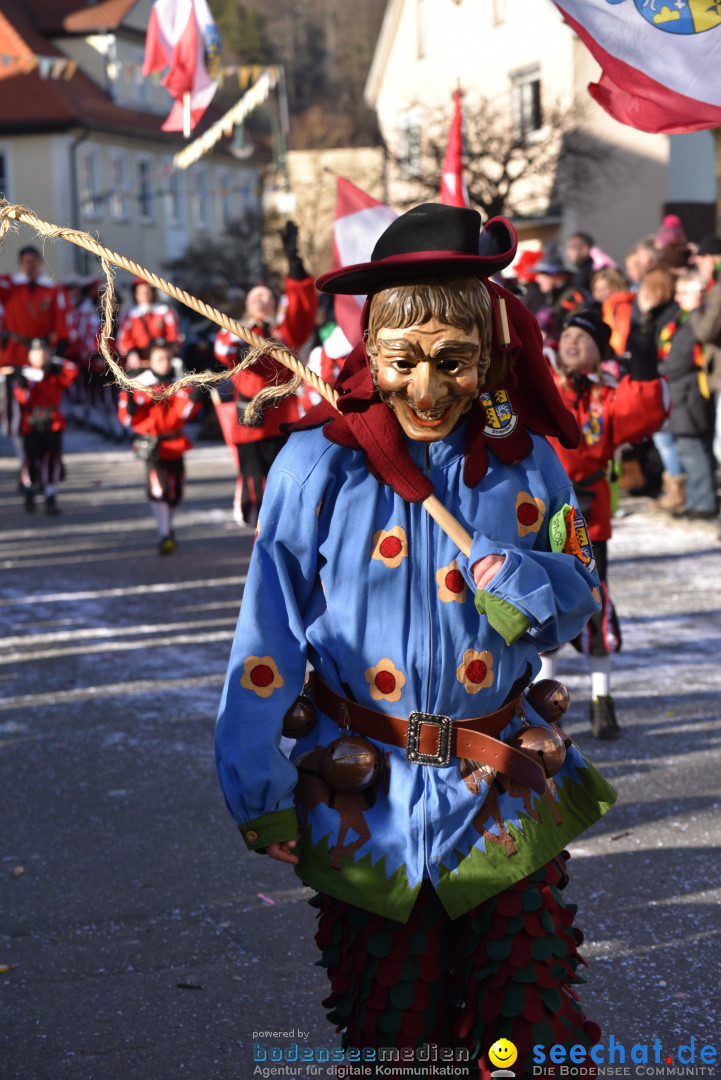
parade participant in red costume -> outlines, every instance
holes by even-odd
[[[142,278],[135,278],[132,283],[135,305],[122,317],[118,333],[117,346],[120,356],[125,359],[126,367],[131,370],[144,367],[148,359],[152,343],[159,339],[169,343],[180,344],[180,330],[178,317],[169,304],[158,302],[156,289]]]
[[[560,335],[555,376],[563,401],[575,417],[581,430],[581,441],[577,448],[567,448],[556,442],[558,454],[572,481],[581,510],[586,518],[601,583],[602,606],[572,643],[587,656],[592,679],[591,687],[590,716],[593,737],[604,739],[616,738],[620,732],[610,691],[610,655],[621,649],[621,633],[607,583],[607,542],[611,535],[611,496],[607,467],[619,446],[648,437],[660,428],[671,408],[667,380],[658,377],[655,342],[651,331],[638,327],[629,338],[630,372],[616,383],[604,373],[601,365],[608,352],[611,329],[596,309],[582,309],[569,316]],[[543,677],[555,676],[555,654],[544,658]]]
[[[285,440],[279,425],[297,420],[299,416],[296,397],[287,397],[277,405],[264,407],[261,421],[251,428],[241,423],[245,407],[254,396],[266,386],[287,383],[292,377],[288,369],[271,357],[266,357],[232,377],[233,393],[240,423],[233,426],[232,439],[238,457],[238,473],[234,501],[234,516],[238,523],[253,526],[257,522],[268,472]],[[288,263],[288,272],[285,282],[286,307],[281,323],[275,324],[278,306],[272,290],[267,285],[257,285],[248,292],[242,323],[257,334],[268,339],[273,338],[295,349],[299,349],[314,330],[317,296],[313,279],[308,276],[297,250],[297,226],[289,221],[283,233],[283,244]],[[215,336],[215,356],[225,367],[234,367],[248,351],[245,342],[224,329]]]
[[[38,338],[28,343],[27,364],[19,369],[13,388],[14,398],[20,410],[20,433],[23,439],[24,457],[21,473],[21,481],[24,488],[26,510],[31,513],[35,508],[35,495],[39,490],[44,494],[46,513],[59,514],[56,499],[57,486],[62,477],[62,433],[67,426],[60,408],[64,393],[77,377],[79,369],[76,364],[53,355],[48,342]]]
[[[62,351],[68,337],[66,292],[42,272],[42,259],[37,249],[28,245],[19,252],[20,273],[14,275],[0,275],[0,301],[4,309],[2,364],[19,367],[26,363],[31,341],[37,338],[45,339],[56,351]]]
[[[343,1047],[403,1052],[408,1080],[435,1074],[422,1064],[425,1044],[453,1051],[455,1076],[491,1077],[490,1048],[502,1037],[516,1044],[518,1077],[531,1074],[534,1044],[592,1047],[601,1033],[585,1018],[574,993],[580,936],[560,891],[567,882],[565,845],[609,808],[615,793],[579,751],[546,722],[561,715],[561,686],[525,691],[540,666],[539,653],[576,635],[598,605],[598,581],[568,478],[544,435],[556,434],[564,447],[575,445],[579,431],[557,394],[543,355],[537,323],[521,302],[492,279],[513,260],[517,241],[509,221],[496,217],[481,232],[478,212],[430,203],[398,217],[380,237],[370,262],[325,274],[317,284],[327,292],[369,296],[364,315],[366,336],[345,361],[337,384],[339,412],[323,401],[297,424],[270,472],[215,735],[219,777],[230,810],[249,848],[295,866],[299,878],[318,891],[319,944],[331,984],[329,1018],[343,1034]],[[432,494],[470,533],[463,552],[420,504]],[[298,740],[289,760],[280,748],[283,731]],[[309,661],[314,671],[300,699]],[[589,1060],[582,1075],[596,1076]]]
[[[176,539],[172,525],[173,515],[181,503],[184,489],[184,453],[192,447],[192,443],[182,429],[199,408],[198,393],[184,386],[168,399],[156,400],[142,389],[121,390],[119,406],[119,421],[136,432],[133,447],[137,455],[147,465],[147,493],[158,528],[160,554],[169,554],[176,548]],[[173,345],[157,341],[150,349],[148,368],[140,374],[136,380],[149,390],[160,391],[173,382]]]
[[[19,251],[19,274],[0,276],[0,303],[4,309],[1,363],[5,366],[18,369],[27,362],[30,342],[38,338],[47,341],[56,353],[63,354],[68,336],[66,317],[67,304],[65,291],[42,273],[43,265],[40,253],[35,247],[28,245]],[[8,410],[7,422],[9,434],[13,437],[18,456],[22,458],[22,446],[19,434],[19,415],[13,390],[13,375],[6,375]]]

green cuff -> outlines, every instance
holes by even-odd
[[[475,596],[475,605],[479,613],[486,616],[490,624],[504,639],[509,646],[519,639],[530,627],[530,621],[522,612],[509,602],[499,597],[482,590],[477,590]]]
[[[272,844],[296,839],[298,834],[298,823],[295,809],[287,809],[262,815],[243,824],[238,827],[248,848],[253,851],[259,851]]]

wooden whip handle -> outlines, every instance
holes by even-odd
[[[460,523],[440,501],[435,495],[429,495],[422,503],[424,508],[440,527],[467,557],[470,557],[472,539],[470,535]]]

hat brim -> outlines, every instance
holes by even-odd
[[[552,264],[541,264],[543,263],[533,265],[532,270],[533,274],[544,274],[551,275],[562,274],[569,277],[573,276],[574,271],[566,267]]]
[[[478,255],[449,250],[439,250],[408,252],[364,263],[350,265],[322,274],[315,283],[320,291],[338,295],[367,295],[389,285],[415,281],[444,274],[465,274],[490,277],[508,267],[515,257],[517,248],[517,235],[507,219],[495,218],[490,220],[480,234]]]

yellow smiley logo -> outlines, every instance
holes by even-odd
[[[505,1068],[514,1064],[517,1059],[518,1055],[516,1047],[510,1040],[504,1039],[498,1039],[490,1048],[488,1052],[489,1059],[493,1065],[501,1068]]]

